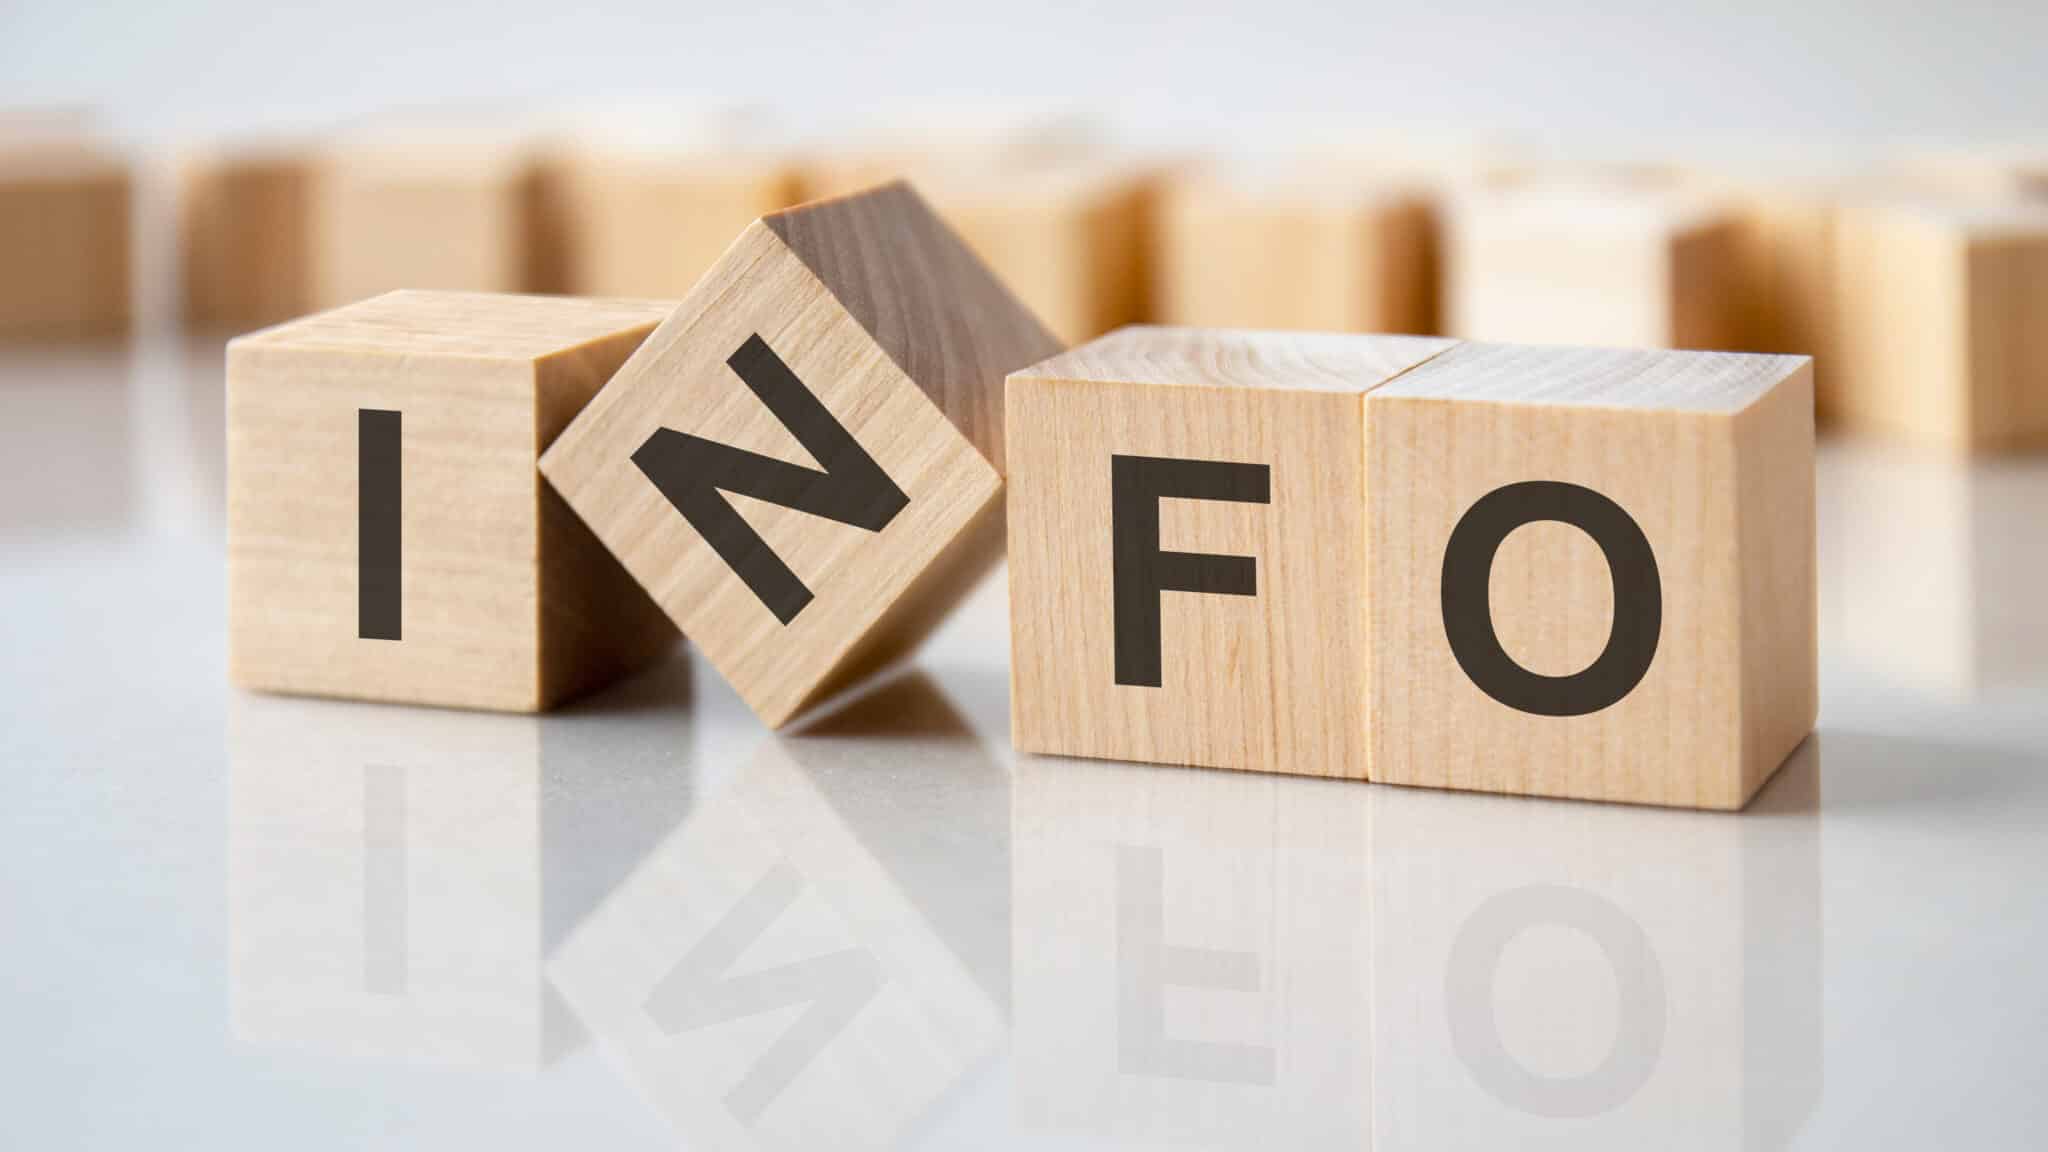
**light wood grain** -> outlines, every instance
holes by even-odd
[[[1012,375],[1006,387],[1011,444],[1010,565],[1013,741],[1023,751],[1357,778],[1365,777],[1366,615],[1360,603],[1368,574],[1363,398],[1373,387],[1442,351],[1450,343],[1426,338],[1132,328]],[[1111,476],[1113,454],[1266,465],[1270,475],[1270,504],[1161,499],[1158,544],[1165,550],[1253,557],[1256,564],[1256,596],[1161,593],[1161,685],[1119,685],[1116,675]]]
[[[0,255],[0,342],[92,340],[120,336],[130,328],[132,176],[127,162],[83,139],[46,139],[38,135],[14,141],[0,140]]]
[[[322,161],[311,147],[277,147],[235,148],[186,156],[181,163],[178,193],[179,247],[182,264],[184,316],[188,325],[199,330],[248,331],[304,315],[314,308],[317,279],[314,248],[316,199]]]
[[[656,657],[673,642],[673,628],[552,493],[545,490],[534,464],[540,452],[672,308],[665,302],[575,300],[459,293],[399,292],[234,340],[228,354],[230,665],[236,683],[264,690],[518,711],[541,710]],[[364,640],[358,632],[358,410],[368,408],[402,412],[402,638]]]
[[[914,643],[999,555],[1003,441],[999,389],[1003,373],[1056,351],[1057,344],[912,192],[900,185],[778,213],[750,227],[541,461],[545,475],[766,723],[777,726]],[[634,465],[633,454],[662,427],[813,469],[821,466],[726,364],[736,349],[757,334],[909,500],[878,533],[746,496],[726,498],[814,597],[785,625]]]
[[[1953,453],[2004,451],[2048,446],[2048,277],[2048,206],[1962,206],[1903,201],[1860,203],[1844,207],[1836,247],[1840,300],[1840,383],[1831,390],[1831,408],[1842,429]]]
[[[1367,395],[1365,411],[1371,574],[1367,599],[1371,622],[1371,779],[1395,783],[1708,808],[1740,808],[1811,729],[1817,707],[1814,483],[1810,364],[1804,358],[1467,344]],[[1588,487],[1627,512],[1651,547],[1661,584],[1661,627],[1648,670],[1621,699],[1583,715],[1540,715],[1505,704],[1473,681],[1451,649],[1442,601],[1445,550],[1454,529],[1476,502],[1502,486],[1528,480]],[[1570,677],[1599,657],[1618,613],[1639,613],[1640,603],[1616,604],[1615,579],[1602,550],[1574,525],[1545,519],[1519,526],[1502,541],[1490,570],[1489,604],[1499,645],[1518,666],[1542,676]]]

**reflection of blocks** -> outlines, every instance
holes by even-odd
[[[1840,371],[1830,389],[1832,411],[1845,429],[1956,450],[1995,450],[2048,446],[2048,281],[2048,207],[1963,209],[1921,205],[1867,204],[1844,209],[1836,251],[1841,295]]]
[[[1365,397],[1370,576],[1363,615],[1370,616],[1370,779],[1397,783],[1699,807],[1740,808],[1812,728],[1817,708],[1814,473],[1811,374],[1807,361],[1785,357],[1461,344]]]
[[[188,323],[198,328],[246,331],[294,318],[315,309],[314,218],[320,165],[308,152],[280,151],[234,151],[189,158],[184,164],[179,195],[181,261],[184,275],[184,308]]]
[[[1339,783],[1033,759],[1017,768],[1014,805],[1015,1033],[1013,1043],[1016,1108],[1022,1124],[1154,1147],[1251,1146],[1292,1149],[1358,1149],[1368,1145],[1372,1078],[1366,834],[1368,791]]]
[[[228,355],[229,546],[231,665],[236,682],[258,689],[512,710],[542,709],[655,657],[673,640],[667,623],[540,479],[533,461],[672,306],[664,303],[401,292],[238,339]]]
[[[548,288],[580,295],[682,297],[743,230],[757,218],[795,202],[795,175],[785,163],[770,158],[723,154],[658,154],[575,152],[554,158],[548,165],[547,196],[553,231],[562,244],[562,280]]]
[[[64,141],[0,142],[0,340],[74,340],[116,336],[126,333],[130,320],[130,247],[131,179],[127,164],[81,143]]]
[[[1160,319],[1182,325],[1427,334],[1435,328],[1434,222],[1427,202],[1417,194],[1392,188],[1343,183],[1265,186],[1215,177],[1183,180],[1167,193],[1160,226]]]
[[[351,148],[337,149],[319,183],[314,244],[316,275],[314,306],[327,309],[398,289],[512,292],[551,290],[559,258],[545,229],[540,170],[533,157],[518,149]]]
[[[907,650],[999,555],[1003,453],[1000,378],[1056,349],[1051,338],[912,192],[900,185],[768,216],[745,233],[541,461],[548,478],[765,721],[777,726],[837,687]]]
[[[1007,389],[1013,465],[1010,514],[1013,739],[1020,750],[1359,778],[1365,775],[1367,515],[1363,395],[1450,345],[1422,338],[1132,328],[1013,375]]]
[[[1547,804],[1389,789],[1371,796],[1371,880],[1374,1149],[1503,1148],[1564,1145],[1592,1149],[1785,1149],[1819,1098],[1821,1078],[1821,909],[1818,752],[1809,743],[1739,821],[1706,814]]]
[[[1732,314],[1735,233],[1729,215],[1691,197],[1658,193],[1609,193],[1509,190],[1462,197],[1451,213],[1447,238],[1445,330],[1451,335],[1488,341],[1709,349],[1734,347],[1739,341]]]
[[[1000,1009],[900,889],[883,861],[871,855],[777,743],[770,743],[727,789],[691,816],[557,953],[549,974],[583,1021],[690,1146],[768,1149],[889,1149],[897,1144],[1001,1039]]]

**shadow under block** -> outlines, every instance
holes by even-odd
[[[1001,554],[1002,375],[1057,351],[1057,344],[908,186],[897,184],[770,215],[750,227],[540,461],[546,477],[768,725],[779,726],[852,679],[906,652]]]
[[[1810,361],[1793,357],[1461,344],[1365,398],[1370,583],[1362,594],[1370,620],[1370,779],[1393,783],[1702,808],[1740,809],[1813,727],[1817,707],[1815,470]]]
[[[131,320],[130,284],[132,176],[125,162],[79,143],[34,141],[13,145],[0,141],[0,341],[85,340],[125,335]]]
[[[1844,208],[1836,247],[1841,294],[1840,372],[1829,374],[1832,413],[1844,429],[1959,452],[2048,447],[2048,207],[1955,207],[1885,202]]]
[[[328,156],[318,186],[314,247],[316,309],[336,307],[393,290],[420,289],[507,293],[556,290],[561,255],[545,221],[541,170],[534,158],[520,150],[467,151],[452,147],[446,151],[346,149]]]
[[[179,203],[180,252],[184,282],[184,315],[189,326],[203,330],[249,331],[298,317],[315,310],[314,214],[319,175],[318,160],[301,152],[251,152],[189,157],[180,172]]]
[[[539,476],[536,457],[674,306],[663,302],[579,300],[439,292],[398,292],[237,339],[228,346],[228,525],[231,675],[238,684],[262,690],[513,711],[538,711],[652,661],[673,644],[674,630]]]
[[[551,225],[561,244],[562,279],[553,289],[579,295],[681,298],[707,272],[741,232],[758,217],[789,206],[798,198],[794,170],[773,158],[726,155],[658,155],[573,153],[553,158],[547,165],[546,186]]]
[[[1165,195],[1159,230],[1158,269],[1159,319],[1174,325],[1425,334],[1436,328],[1435,224],[1429,204],[1418,195],[1386,188],[1260,188],[1199,176],[1176,185]]]
[[[1693,196],[1652,191],[1574,191],[1512,189],[1471,194],[1457,201],[1449,214],[1444,290],[1446,334],[1463,338],[1507,342],[1654,348],[1726,349],[1740,345],[1739,317],[1734,310],[1736,227],[1729,213]]]
[[[1368,391],[1451,347],[1451,342],[1418,337],[1308,334],[1132,327],[1010,376],[1006,403],[1011,455],[1009,511],[1013,740],[1020,751],[1354,778],[1366,777],[1368,494],[1363,422]]]

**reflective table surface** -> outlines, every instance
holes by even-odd
[[[2048,601],[2048,460],[1959,465],[1828,443],[1821,466],[1823,703],[1819,730],[1745,814],[1687,813],[1021,756],[1008,747],[1006,594],[1000,575],[980,589],[911,666],[791,733],[770,734],[687,648],[656,670],[544,718],[249,696],[225,683],[220,345],[146,340],[124,351],[0,351],[0,750],[0,891],[7,942],[0,991],[0,1147],[919,1149],[1058,1148],[1987,1148],[2035,1146],[2048,1128]]]

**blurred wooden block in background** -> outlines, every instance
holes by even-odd
[[[1261,184],[1219,175],[1193,175],[1173,182],[1163,196],[1156,263],[1158,319],[1175,325],[1425,334],[1436,331],[1435,219],[1424,196],[1401,188],[1335,180]]]
[[[317,280],[314,249],[316,200],[322,162],[312,147],[229,148],[186,157],[181,166],[178,191],[179,244],[182,263],[184,313],[188,326],[201,330],[249,331],[313,312]]]
[[[1752,352],[1813,357],[1818,416],[1832,420],[1839,381],[1835,274],[1836,200],[1831,192],[1813,188],[1747,185],[1726,188],[1723,194],[1734,219],[1732,308],[1737,339],[1733,347]]]
[[[1844,430],[1957,452],[2011,450],[2048,446],[2048,205],[1941,205],[1901,202],[1845,205],[1837,240],[1838,280],[1841,286],[1840,385],[1832,390],[1832,410]]]
[[[1920,150],[1901,157],[1892,167],[1896,181],[1906,193],[1944,200],[1989,203],[2020,201],[2048,202],[2048,141],[2033,143],[1990,144],[1975,147]]]
[[[794,167],[774,157],[719,153],[664,153],[581,150],[551,155],[546,164],[548,213],[561,250],[560,280],[550,288],[576,295],[682,297],[755,218],[792,205],[798,197]]]
[[[1157,198],[1157,178],[1144,166],[1109,160],[1085,159],[975,163],[968,159],[907,154],[817,159],[807,166],[803,194],[808,199],[839,195],[891,179],[906,178],[1041,321],[1065,343],[1077,343],[1147,316],[1150,284],[1144,261]]]
[[[1461,344],[1365,397],[1371,660],[1371,779],[1393,783],[1706,808],[1740,808],[1812,729],[1817,707],[1814,443],[1810,362],[1795,357]]]
[[[516,146],[465,147],[456,142],[439,149],[424,144],[336,146],[320,184],[314,252],[317,277],[314,308],[332,308],[397,289],[418,289],[508,293],[557,290],[563,256],[545,218],[542,172],[532,151]]]
[[[918,196],[901,184],[772,214],[749,228],[541,461],[541,470],[765,722],[777,727],[855,678],[908,651],[1001,555],[1002,375],[1057,351],[1058,344]]]
[[[234,340],[227,351],[228,525],[231,677],[260,690],[516,711],[538,711],[652,661],[672,644],[674,630],[562,502],[543,485],[534,461],[674,305],[666,302],[606,301],[434,292],[397,292]]]
[[[54,137],[24,129],[17,135],[0,137],[0,341],[88,341],[125,335],[131,323],[131,246],[133,177],[129,163],[85,139]]]
[[[1684,193],[1596,189],[1536,187],[1474,192],[1454,199],[1447,220],[1444,329],[1452,336],[1489,341],[1629,347],[1715,349],[1739,344],[1738,317],[1733,313],[1736,231],[1732,217],[1709,201]]]
[[[1011,449],[1010,546],[1013,741],[1020,751],[1355,778],[1366,776],[1366,616],[1360,601],[1368,577],[1364,402],[1367,391],[1449,347],[1451,342],[1418,337],[1275,333],[1131,327],[1010,376],[1006,395]]]

